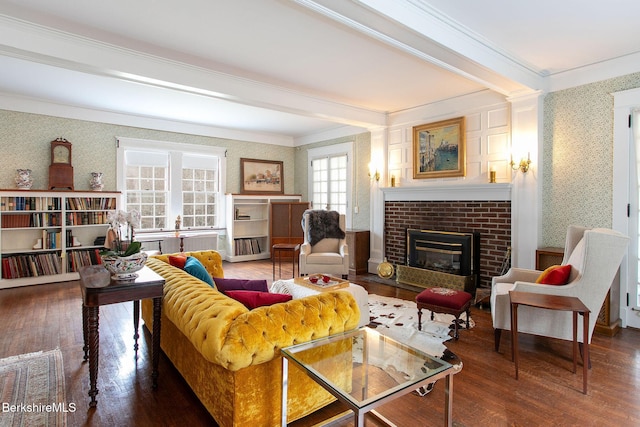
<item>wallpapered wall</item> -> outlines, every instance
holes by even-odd
[[[595,227],[612,227],[613,169],[613,92],[640,87],[640,72],[630,75],[547,94],[544,100],[542,221],[542,246],[563,246],[567,226],[573,224]]]
[[[74,170],[74,185],[76,190],[89,190],[90,172],[104,172],[105,191],[116,191],[116,137],[127,137],[222,147],[228,148],[227,160],[226,193],[236,193],[240,192],[240,158],[282,160],[285,174],[285,193],[294,193],[295,159],[294,148],[257,143],[168,132],[32,114],[0,110],[0,147],[2,147],[2,167],[0,171],[0,188],[7,189],[15,188],[14,180],[17,168],[31,168],[34,181],[33,190],[46,189],[48,182],[48,167],[50,163],[50,141],[60,137],[67,139],[73,144],[72,159]]]
[[[296,148],[295,159],[296,169],[295,180],[295,194],[302,194],[304,200],[309,200],[308,181],[308,172],[307,167],[308,157],[307,153],[309,149],[342,143],[350,142],[354,142],[354,174],[353,179],[352,196],[356,199],[351,201],[353,207],[358,205],[359,211],[357,214],[353,213],[351,227],[353,229],[359,229],[370,230],[370,182],[367,175],[370,160],[371,142],[371,134],[367,132],[362,134],[334,139],[298,147]]]

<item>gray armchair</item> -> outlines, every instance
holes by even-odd
[[[349,269],[349,255],[344,233],[345,225],[345,216],[334,211],[308,210],[303,214],[302,224],[304,235],[304,241],[300,248],[299,267],[300,275],[305,275],[317,273],[328,274],[347,278]]]
[[[491,311],[495,336],[495,351],[499,350],[501,330],[511,330],[509,291],[513,290],[536,293],[577,297],[588,307],[592,314],[589,320],[588,338],[590,342],[599,312],[624,256],[630,239],[621,233],[608,229],[591,229],[575,226],[570,226],[567,233],[565,250],[562,265],[572,265],[568,283],[564,285],[548,285],[534,283],[542,271],[512,268],[505,275],[492,278]],[[573,337],[572,312],[537,309],[521,305],[518,310],[518,332],[572,341]],[[583,337],[581,321],[578,326],[578,340],[582,343]]]

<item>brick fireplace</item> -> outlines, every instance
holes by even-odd
[[[407,261],[407,248],[406,241],[407,229],[424,229],[463,233],[480,233],[480,287],[490,287],[492,277],[499,275],[507,248],[511,243],[511,201],[507,200],[467,201],[433,201],[429,200],[411,201],[386,201],[385,203],[385,216],[384,220],[385,228],[385,255],[390,263],[397,265],[405,265]]]

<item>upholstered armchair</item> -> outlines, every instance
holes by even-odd
[[[509,291],[513,290],[544,294],[578,297],[590,310],[588,338],[590,342],[599,312],[626,251],[629,240],[627,236],[609,229],[591,229],[575,226],[570,226],[567,233],[565,251],[562,264],[571,266],[567,284],[557,285],[535,283],[542,271],[512,268],[505,275],[492,278],[491,311],[495,336],[495,351],[499,350],[500,338],[502,330],[511,330]],[[573,337],[572,312],[548,310],[521,306],[518,309],[518,332],[572,341]],[[578,324],[578,341],[583,342],[582,322]]]
[[[349,267],[349,255],[344,233],[345,225],[345,216],[334,211],[314,210],[308,210],[303,213],[302,224],[304,235],[304,241],[300,248],[299,267],[300,275],[306,275],[316,273],[321,273],[339,276],[347,278]]]

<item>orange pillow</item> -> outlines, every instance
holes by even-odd
[[[558,265],[551,266],[544,270],[537,279],[536,283],[540,284],[557,285],[564,285],[568,282],[571,271],[571,265],[568,264],[560,266]]]
[[[184,269],[186,262],[187,257],[184,255],[170,255],[168,256],[169,264],[173,266],[184,270]]]

